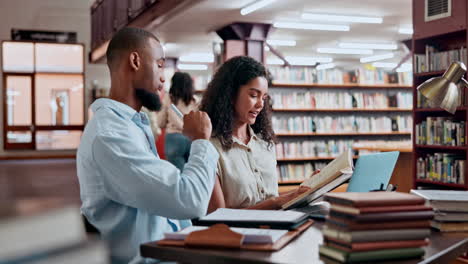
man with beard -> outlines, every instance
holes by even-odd
[[[137,28],[124,28],[115,34],[109,44],[106,55],[111,77],[111,87],[109,99],[99,99],[91,105],[94,115],[85,128],[77,154],[77,166],[82,204],[82,212],[89,222],[97,228],[110,247],[112,263],[134,263],[140,260],[139,245],[144,242],[161,239],[164,233],[175,231],[190,225],[189,219],[205,215],[214,184],[216,167],[218,156],[217,152],[208,140],[211,134],[211,121],[205,112],[192,112],[184,116],[184,124],[183,133],[193,140],[189,161],[181,172],[170,163],[159,158],[146,113],[140,112],[142,106],[154,111],[161,107],[161,101],[158,94],[162,89],[163,83],[164,52],[159,41],[153,34]]]

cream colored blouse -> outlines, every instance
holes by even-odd
[[[223,192],[227,208],[243,208],[252,206],[271,197],[278,196],[278,180],[276,168],[276,156],[274,144],[268,148],[268,143],[255,134],[249,126],[251,138],[247,146],[235,137],[233,147],[226,151],[222,149],[222,145],[218,139],[212,137],[211,141],[217,150],[220,156],[218,161],[217,172]]]

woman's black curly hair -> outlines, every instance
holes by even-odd
[[[268,81],[268,76],[267,71],[263,65],[252,58],[245,56],[238,56],[230,59],[223,64],[216,72],[208,86],[201,103],[200,110],[206,112],[210,117],[213,131],[212,135],[220,140],[222,147],[227,150],[231,148],[233,143],[232,133],[235,115],[234,105],[238,97],[241,86],[245,85],[252,80],[258,77],[265,77]],[[268,147],[271,147],[276,141],[271,122],[271,108],[269,95],[266,97],[263,108],[257,117],[255,123],[251,126],[254,132],[264,140],[268,142]]]
[[[175,72],[171,80],[171,84],[169,92],[171,101],[172,103],[177,104],[178,101],[181,100],[186,104],[184,105],[189,105],[194,99],[194,90],[193,81],[191,77],[188,73],[182,72]]]

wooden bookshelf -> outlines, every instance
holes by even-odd
[[[273,117],[281,117],[290,118],[291,114],[297,114],[301,119],[312,114],[319,116],[320,114],[347,117],[351,115],[357,115],[368,118],[369,114],[384,116],[391,115],[391,119],[395,116],[399,116],[405,119],[410,117],[412,110],[408,104],[407,106],[408,97],[411,92],[412,86],[408,85],[392,84],[361,84],[357,83],[335,84],[299,83],[294,83],[274,82],[269,91],[273,98],[280,100],[281,96],[274,98],[275,92],[288,94],[290,90],[293,93],[301,93],[308,92],[315,93],[314,89],[329,90],[339,94],[344,93],[357,92],[361,94],[382,94],[391,100],[390,96],[394,94],[401,93],[404,97],[397,99],[400,107],[387,107],[383,104],[378,108],[366,108],[374,104],[365,104],[359,101],[359,108],[342,108],[346,105],[339,106],[336,108],[310,108],[309,105],[297,100],[293,103],[279,104],[273,110]],[[281,127],[278,122],[275,128],[276,134],[281,142],[296,142],[301,143],[299,137],[327,137],[325,141],[331,141],[335,140],[334,145],[343,147],[344,141],[353,141],[367,136],[372,138],[390,140],[394,135],[396,140],[401,139],[409,140],[411,133],[404,124],[401,130],[405,129],[405,132],[394,132],[390,131],[384,132],[348,132],[340,131],[332,132],[331,129],[323,128],[318,130],[325,133],[307,132],[285,132],[279,129]],[[277,160],[279,165],[281,173],[287,173],[283,180],[288,177],[293,178],[289,173],[297,173],[297,170],[293,171],[284,170],[289,164],[294,163],[300,166],[302,162],[305,165],[311,164],[314,169],[316,163],[327,163],[335,158],[333,157],[296,157],[294,158],[281,158]],[[313,142],[323,140],[309,138],[308,140]],[[292,150],[284,149],[285,153]],[[333,104],[328,107],[336,107]],[[332,147],[327,144],[326,148]],[[282,147],[279,151],[283,151]]]
[[[416,132],[416,125],[419,125],[429,117],[449,117],[456,121],[462,121],[468,124],[468,108],[465,103],[463,106],[458,107],[456,113],[453,115],[440,108],[418,108],[418,94],[417,87],[424,82],[434,77],[442,76],[445,71],[440,69],[439,65],[435,65],[434,61],[446,61],[441,57],[436,60],[431,52],[427,52],[427,47],[434,47],[438,52],[445,52],[467,47],[468,41],[466,11],[467,5],[466,1],[452,1],[452,10],[461,10],[453,12],[451,16],[425,22],[425,2],[421,1],[413,0],[413,22],[414,32],[412,42],[412,47],[413,61],[416,61],[416,55],[421,62],[428,61],[423,55],[430,55],[429,60],[429,64],[424,66],[430,70],[426,72],[417,72],[413,74],[413,131]],[[416,137],[413,137],[413,152],[412,157],[413,169],[412,173],[413,179],[413,188],[423,187],[433,189],[461,189],[468,190],[468,179],[467,175],[468,167],[468,146],[428,145],[416,144]],[[465,175],[462,175],[464,184],[450,183],[435,181],[426,178],[422,179],[418,178],[418,166],[420,159],[435,153],[451,153],[461,155],[465,160]],[[465,138],[468,130],[468,127],[465,127]],[[463,61],[467,61],[468,58],[459,58]],[[414,69],[418,69],[418,65],[414,64]],[[440,53],[436,56],[447,56]]]
[[[272,87],[279,88],[324,88],[331,89],[329,88],[344,89],[412,89],[412,86],[401,85],[395,84],[378,84],[374,85],[354,84],[313,84],[315,83],[307,84],[303,84],[297,83],[299,84],[283,83],[273,83]]]
[[[468,149],[467,146],[455,146],[437,145],[422,145],[418,144],[414,146],[418,149],[429,149],[442,150],[440,151],[447,150],[466,150]]]
[[[282,162],[299,161],[315,161],[328,160],[332,160],[336,158],[337,157],[297,157],[295,158],[281,158],[277,159],[278,162]],[[357,156],[353,156],[353,159],[357,159],[359,157]]]
[[[416,108],[415,107],[414,112],[445,112],[447,111],[441,108]],[[466,111],[468,108],[468,107],[464,106],[460,107],[458,107],[457,106],[456,111]]]
[[[305,180],[289,180],[287,181],[279,181],[278,184],[281,185],[291,185],[300,184]]]
[[[440,76],[445,72],[443,71],[430,71],[432,72],[427,72],[415,73],[414,76],[416,78],[425,77],[423,78],[430,77],[435,77]]]
[[[416,179],[416,183],[424,184],[428,185],[432,185],[440,187],[446,187],[460,189],[467,189],[466,185],[461,184],[449,183],[442,182],[430,180],[424,179]]]
[[[301,108],[293,108],[273,109],[274,112],[410,112],[413,110],[411,109],[399,108],[393,107],[389,107],[391,108],[375,109],[354,108],[348,109],[333,109]]]
[[[301,136],[382,136],[403,135],[411,135],[411,132],[360,132],[340,133],[319,133],[309,132],[307,133],[276,133],[276,136],[280,136],[281,137],[286,136],[290,137]]]

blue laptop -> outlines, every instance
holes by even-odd
[[[347,192],[367,192],[380,189],[382,183],[384,191],[386,189],[391,177],[399,155],[399,151],[393,151],[391,152],[386,152],[364,155],[360,155],[355,165],[354,171],[349,183],[347,190]]]

